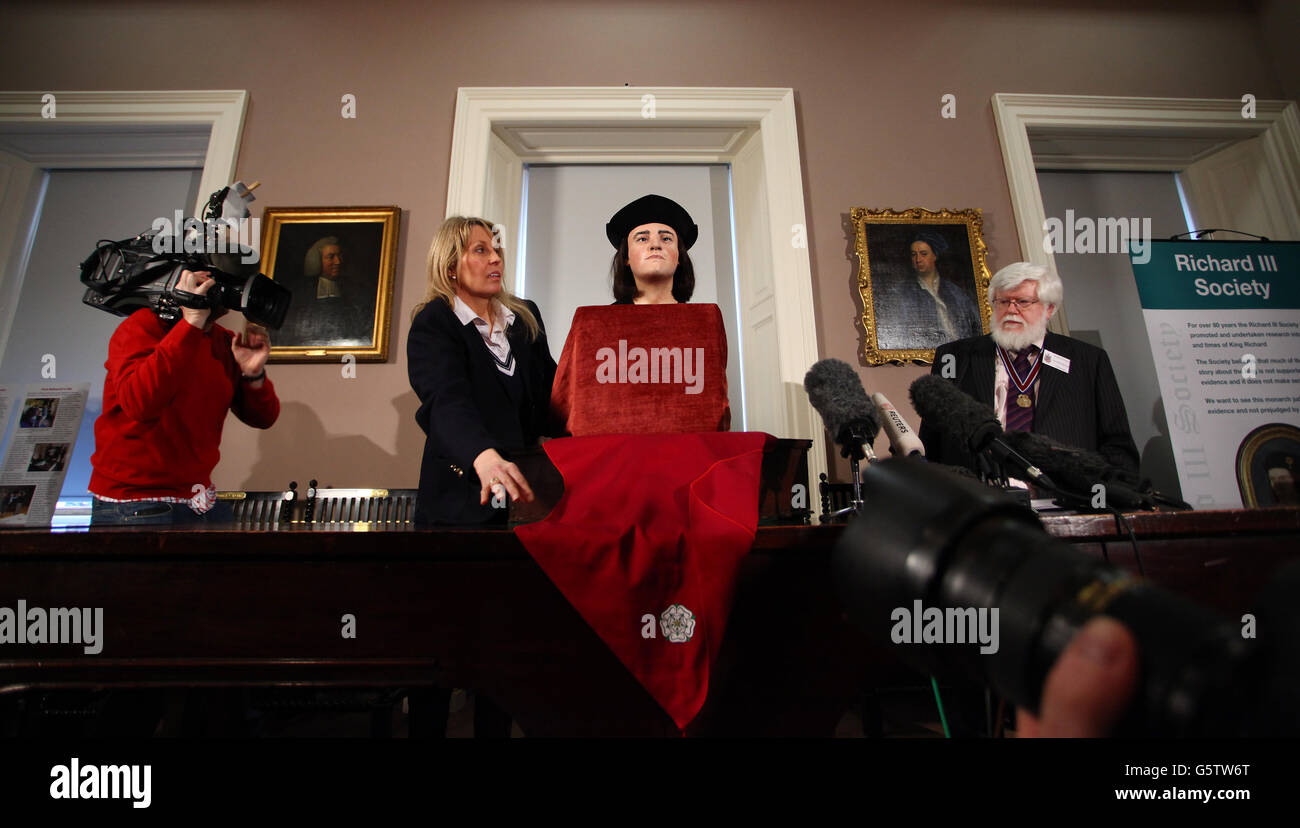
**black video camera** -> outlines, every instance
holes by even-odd
[[[202,220],[183,218],[178,210],[174,222],[159,218],[149,230],[123,241],[101,241],[81,265],[81,282],[87,286],[82,302],[123,317],[144,306],[152,309],[168,325],[181,319],[182,308],[240,311],[249,321],[274,329],[280,328],[286,318],[292,293],[258,271],[256,255],[240,236],[239,227],[248,218],[247,203],[254,200],[249,188],[238,182],[212,194]],[[177,288],[183,270],[208,271],[215,283],[204,296]]]

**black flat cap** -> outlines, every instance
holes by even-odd
[[[612,245],[617,249],[636,227],[651,223],[660,223],[673,227],[679,238],[679,249],[687,250],[694,244],[698,236],[698,228],[687,211],[676,202],[660,195],[650,194],[633,201],[617,211],[606,225],[606,235]]]

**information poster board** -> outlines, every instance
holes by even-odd
[[[1286,242],[1152,242],[1149,261],[1132,263],[1165,408],[1183,499],[1198,509],[1300,505],[1295,483],[1300,477],[1300,243]]]
[[[37,526],[50,524],[78,435],[89,392],[89,384],[61,385],[32,384],[27,386],[21,395],[15,394],[13,386],[0,388],[0,409],[10,405],[18,414],[0,470],[0,526]]]

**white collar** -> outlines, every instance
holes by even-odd
[[[339,298],[343,296],[341,286],[338,281],[322,276],[318,279],[316,298]]]
[[[485,326],[489,323],[483,319],[462,300],[459,296],[455,294],[452,310],[463,325],[473,322],[479,326]],[[495,302],[492,306],[498,309],[497,318],[497,324],[493,329],[503,331],[513,324],[516,317],[515,313],[499,302]]]
[[[932,295],[937,296],[939,290],[942,277],[935,280],[934,286],[933,290],[928,286],[923,278],[918,273],[914,277],[919,287]]]

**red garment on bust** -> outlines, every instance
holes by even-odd
[[[677,304],[673,305],[620,305],[577,308],[560,358],[551,395],[552,413],[565,432],[577,437],[604,434],[685,433],[730,430],[726,372],[728,354],[726,334],[720,309],[715,304]]]
[[[763,450],[771,437],[762,433],[703,433],[670,435],[612,435],[550,440],[543,447],[565,481],[564,495],[545,520],[516,528],[516,535],[561,592],[682,730],[702,708],[708,691],[710,670],[721,646],[740,562],[752,547],[758,520],[758,497]]]

